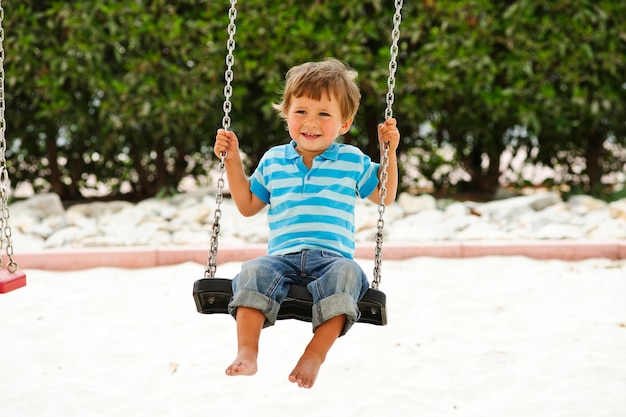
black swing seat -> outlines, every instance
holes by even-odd
[[[228,305],[232,296],[232,280],[221,278],[204,278],[194,282],[193,294],[196,305],[197,311],[204,314],[213,314],[217,313],[228,314]],[[312,296],[304,286],[296,285],[291,285],[288,295],[281,305],[278,315],[278,319],[294,319],[311,322],[313,301]],[[385,304],[386,300],[385,294],[377,289],[369,288],[365,295],[357,304],[361,314],[358,322],[379,325],[386,325],[387,321]]]

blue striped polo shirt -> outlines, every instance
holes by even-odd
[[[379,166],[357,148],[351,145],[334,143],[322,154],[315,158],[309,171],[295,148],[296,142],[292,140],[290,144],[273,147],[264,154],[250,180],[250,189],[259,198],[269,206],[268,216],[269,228],[268,254],[273,255],[287,254],[307,250],[325,250],[336,253],[348,258],[353,258],[355,250],[355,209],[356,197],[365,198],[375,190],[378,184],[378,172]]]

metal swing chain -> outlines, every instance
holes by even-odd
[[[230,0],[229,18],[227,48],[225,79],[226,83],[224,89],[224,93],[225,99],[223,105],[224,116],[222,120],[223,129],[228,130],[231,124],[230,113],[232,109],[232,104],[230,100],[233,91],[231,83],[234,77],[233,67],[234,63],[234,59],[236,24],[237,11],[236,6],[237,0]],[[210,249],[205,272],[205,278],[214,278],[217,267],[218,241],[218,236],[220,231],[221,207],[223,200],[223,189],[225,184],[224,180],[226,152],[220,155],[220,161],[218,165],[218,176],[216,199],[216,207],[214,213],[214,222],[212,228],[212,234],[210,240]]]
[[[378,207],[379,217],[377,224],[377,229],[375,253],[372,288],[378,289],[381,279],[382,251],[384,221],[385,201],[387,194],[386,184],[388,178],[388,174],[387,170],[389,162],[389,143],[383,144],[383,153],[381,161],[380,188],[379,192],[380,202]],[[389,75],[388,82],[388,91],[386,97],[386,101],[385,120],[393,117],[394,90],[395,84],[395,75],[397,68],[397,58],[399,50],[398,45],[400,34],[401,12],[403,4],[403,0],[395,0],[395,12],[393,18],[392,43],[390,50]]]
[[[18,269],[18,265],[13,259],[13,247],[11,242],[12,232],[9,224],[8,191],[10,184],[9,175],[6,162],[6,142],[5,133],[6,129],[5,110],[5,93],[4,50],[3,46],[4,40],[4,10],[2,6],[2,1],[0,0],[0,254],[2,251],[5,238],[7,244],[6,249],[6,253],[9,259],[7,269],[10,273],[14,273]],[[2,264],[2,260],[0,257],[0,268]]]

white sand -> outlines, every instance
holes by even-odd
[[[235,356],[235,322],[229,316],[197,314],[191,293],[193,281],[203,276],[203,265],[190,264],[141,270],[99,269],[74,272],[27,271],[28,286],[0,296],[0,417],[57,417],[262,416],[423,417],[462,416],[533,417],[548,416],[613,417],[626,416],[626,261],[590,260],[581,262],[535,261],[520,257],[463,259],[424,258],[405,261],[384,261],[381,289],[387,294],[389,325],[382,327],[359,323],[333,347],[313,390],[298,389],[286,379],[311,335],[308,322],[284,321],[263,332],[258,375],[251,377],[226,377],[223,371]],[[218,267],[218,276],[231,277],[241,266],[233,263]],[[359,261],[370,272],[372,261]]]

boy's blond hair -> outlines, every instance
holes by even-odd
[[[339,60],[332,58],[328,58],[319,62],[308,62],[291,68],[287,73],[282,103],[272,105],[279,113],[281,117],[285,118],[291,104],[292,98],[306,96],[314,100],[320,100],[324,94],[338,101],[343,120],[353,119],[357,112],[360,100],[360,92],[356,80],[358,73]]]

